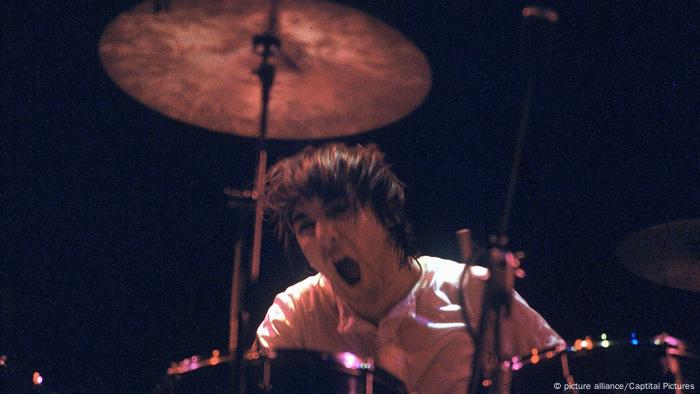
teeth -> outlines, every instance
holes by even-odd
[[[353,260],[347,257],[346,257],[335,263],[335,267],[338,274],[344,281],[350,285],[354,285],[360,281],[361,277],[359,266],[359,264]]]

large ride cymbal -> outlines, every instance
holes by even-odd
[[[270,97],[267,139],[311,139],[347,136],[393,123],[415,109],[427,95],[431,83],[430,68],[424,55],[406,38],[380,21],[362,12],[336,4],[311,0],[279,1],[276,35],[283,45],[271,59],[277,70]],[[154,12],[154,1],[147,1],[120,15],[109,24],[103,33],[99,46],[102,63],[110,77],[126,92],[142,103],[172,118],[211,130],[256,138],[260,131],[261,91],[259,77],[252,72],[259,67],[261,57],[252,49],[252,38],[267,30],[270,8],[269,1],[239,0],[173,0],[165,2],[161,10]]]
[[[658,225],[635,233],[626,238],[618,245],[617,254],[626,269],[642,277],[666,286],[693,291],[700,291],[700,219],[689,219]]]

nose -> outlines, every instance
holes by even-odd
[[[315,234],[317,241],[321,246],[326,247],[333,247],[338,239],[338,231],[337,227],[333,221],[323,218],[316,222],[315,230]]]

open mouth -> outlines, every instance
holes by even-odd
[[[361,277],[359,264],[351,258],[345,257],[335,263],[335,267],[338,274],[347,284],[351,285],[355,285],[360,281]]]

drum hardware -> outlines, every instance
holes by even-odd
[[[262,393],[304,392],[325,393],[363,393],[367,394],[376,393],[406,393],[404,386],[399,380],[376,366],[372,358],[362,358],[348,352],[334,353],[319,352],[304,350],[284,350],[249,352],[246,356],[249,368],[258,369],[262,368],[262,374],[254,371],[246,374],[249,378],[253,376],[253,381],[249,385],[249,389]]]
[[[665,355],[662,359],[662,364],[664,368],[664,372],[673,376],[676,389],[674,391],[679,394],[683,391],[677,387],[683,387],[685,380],[683,376],[682,368],[679,361],[679,357],[697,357],[689,352],[686,343],[665,333],[662,333],[654,337],[653,344],[657,346],[664,346],[665,351]]]
[[[512,353],[509,342],[501,339],[511,335],[510,313],[515,277],[524,277],[525,273],[520,266],[520,261],[515,254],[506,250],[509,242],[508,230],[516,184],[520,177],[519,173],[523,163],[522,152],[528,127],[536,80],[536,71],[534,67],[528,69],[525,95],[522,107],[511,170],[499,227],[496,235],[490,236],[490,249],[481,259],[474,260],[470,248],[473,243],[468,239],[470,234],[469,230],[460,230],[457,235],[462,253],[462,261],[468,264],[478,263],[490,269],[485,281],[478,333],[472,328],[468,316],[464,316],[467,329],[475,344],[475,349],[472,359],[472,376],[467,392],[473,394],[484,392],[495,393],[509,393],[511,370],[503,367],[499,360]],[[558,14],[551,9],[529,6],[522,9],[522,19],[524,28],[527,22],[538,21],[548,25],[558,22]],[[463,283],[464,277],[469,270],[464,269],[460,283]],[[466,313],[467,308],[462,298],[462,310]]]
[[[353,394],[402,394],[407,392],[399,380],[376,366],[371,358],[362,358],[350,353],[327,353],[302,350],[288,350],[266,351],[248,351],[245,356],[245,384],[246,392],[259,393],[298,393],[303,392]],[[236,373],[232,364],[235,360],[233,356],[226,356],[214,351],[210,357],[193,356],[171,365],[167,372],[166,379],[155,390],[156,394],[176,394],[209,392],[221,392],[230,385],[231,376]]]
[[[221,355],[219,349],[213,350],[210,358],[203,358],[199,356],[192,356],[181,361],[179,363],[173,362],[167,370],[167,375],[175,376],[184,374],[197,369],[209,366],[214,366],[223,363],[229,362],[233,359],[231,355]]]
[[[576,393],[591,390],[604,393],[630,391],[624,389],[624,385],[637,383],[650,385],[650,390],[679,393],[690,392],[685,387],[697,386],[699,359],[697,355],[691,352],[687,343],[665,333],[660,334],[648,340],[641,340],[632,332],[628,340],[610,340],[605,333],[600,336],[600,340],[594,340],[590,337],[575,340],[571,345],[563,345],[553,348],[541,350],[533,349],[529,355],[516,356],[502,362],[503,368],[509,368],[513,374],[513,392],[517,394],[538,391],[569,392]],[[559,389],[552,390],[553,386],[558,384]]]

